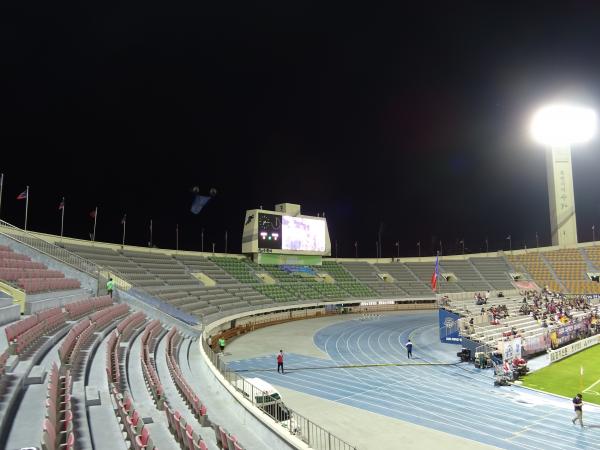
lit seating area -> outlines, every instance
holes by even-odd
[[[507,258],[517,270],[529,273],[540,287],[548,286],[551,291],[558,292],[566,292],[576,294],[589,294],[600,293],[600,284],[591,280],[587,274],[599,272],[600,260],[600,248],[588,247],[584,249],[563,249],[544,252],[529,253],[524,255],[511,255]]]
[[[180,254],[175,256],[175,259],[181,263],[191,273],[202,273],[213,280],[218,285],[226,286],[239,284],[239,281],[218,265],[218,264],[203,256]]]
[[[535,252],[522,255],[508,255],[507,259],[517,271],[528,273],[541,289],[546,286],[553,292],[560,292],[565,291],[565,288],[553,274],[551,268],[546,262],[540,253]]]
[[[469,260],[444,260],[442,264],[441,264],[443,272],[452,273],[457,279],[456,284],[460,285],[461,290],[466,292],[483,291],[491,290],[492,286],[485,280],[481,276]]]
[[[285,288],[278,284],[264,284],[260,285],[256,285],[255,288],[260,293],[276,302],[290,302],[297,301],[301,300],[299,293],[291,291]]]
[[[80,285],[79,281],[74,279],[67,279],[62,272],[54,270],[48,270],[45,265],[38,262],[32,261],[30,257],[14,252],[9,246],[0,246],[0,280],[11,282],[16,286],[22,289],[27,293],[36,293],[48,291],[79,289]]]
[[[507,290],[514,289],[510,275],[512,270],[504,258],[500,257],[474,257],[469,259],[474,267],[489,284],[493,290]]]
[[[138,267],[127,258],[123,256],[115,250],[104,246],[91,244],[90,245],[66,243],[61,244],[65,249],[82,257],[106,269],[112,269],[119,272],[135,271]]]
[[[334,261],[323,260],[321,267],[317,267],[317,272],[324,272],[330,275],[335,281],[340,282],[348,282],[355,281],[355,278],[340,264]]]
[[[356,281],[354,282],[342,282],[338,284],[341,288],[347,292],[351,297],[358,298],[374,298],[378,297],[377,293],[370,288],[366,285]]]
[[[69,370],[65,370],[64,374],[60,376],[58,367],[55,362],[51,368],[48,381],[45,406],[46,412],[46,418],[43,423],[42,440],[42,447],[46,450],[62,449],[71,450],[75,448],[75,442],[73,412],[71,403],[72,383],[72,378]]]
[[[39,342],[43,337],[53,333],[57,329],[63,327],[66,323],[66,314],[62,312],[61,308],[53,308],[28,317],[13,324],[6,327],[5,332],[10,352],[23,358],[29,350],[36,347]]]
[[[242,259],[231,257],[211,257],[210,260],[225,271],[239,282],[242,283],[254,284],[260,282],[249,265]]]

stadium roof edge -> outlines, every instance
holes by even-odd
[[[123,246],[120,244],[86,240],[67,237],[62,237],[55,235],[32,231],[24,231],[18,228],[11,228],[10,233],[32,234],[39,238],[51,243],[58,245],[62,243],[93,247],[104,248],[115,250],[125,250],[143,252],[153,254],[201,256],[207,257],[214,256],[221,256],[238,258],[242,259],[246,255],[235,253],[218,253],[156,248],[128,245]],[[474,253],[455,255],[441,255],[439,260],[464,260],[475,257],[498,257],[503,256],[520,255],[566,249],[584,248],[588,248],[596,246],[596,242],[585,242],[567,246],[553,246],[505,251]],[[348,262],[365,262],[373,264],[381,264],[390,263],[394,261],[406,263],[407,262],[435,262],[435,256],[423,256],[422,257],[354,258],[344,258],[324,257],[323,261]]]

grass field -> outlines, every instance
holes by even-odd
[[[583,393],[584,402],[600,404],[600,345],[596,345],[553,364],[547,367],[528,375],[523,378],[523,385],[532,388],[572,398],[579,392]],[[584,371],[583,377],[580,377],[580,368],[583,367]]]

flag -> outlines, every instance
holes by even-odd
[[[17,200],[23,200],[27,199],[27,190],[25,190],[16,197]]]
[[[208,196],[198,195],[196,195],[192,204],[191,209],[190,209],[193,214],[199,214],[206,204],[210,201],[212,197]]]
[[[96,210],[92,210],[89,214],[90,217],[94,219],[96,218]]]
[[[438,260],[439,256],[440,255],[436,256],[436,263],[434,271],[431,278],[431,282],[432,290],[436,291],[438,279],[439,277],[439,262]]]
[[[511,240],[511,235],[508,235],[506,238],[506,240]]]
[[[65,202],[64,198],[63,198],[60,203],[58,209],[60,210],[64,210]]]
[[[123,219],[122,217],[121,224],[123,224],[123,226],[126,222],[126,214],[124,214]]]

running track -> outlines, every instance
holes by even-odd
[[[416,362],[457,362],[456,353],[461,347],[438,342],[437,312],[406,315],[391,315],[373,320],[353,320],[331,325],[317,331],[313,342],[330,356],[329,360],[288,353],[285,361],[288,372],[284,376],[277,374],[274,365],[275,355],[229,362],[230,368],[241,371],[244,377],[260,377],[273,384],[477,441],[507,449],[581,449],[600,448],[600,409],[589,405],[584,406],[584,423],[598,425],[583,429],[570,423],[573,414],[570,401],[518,387],[494,387],[492,370],[481,371],[468,364],[448,365],[414,365],[349,369],[335,368],[314,370],[306,368],[385,363],[408,363],[404,344],[409,337],[414,344],[413,353]]]

